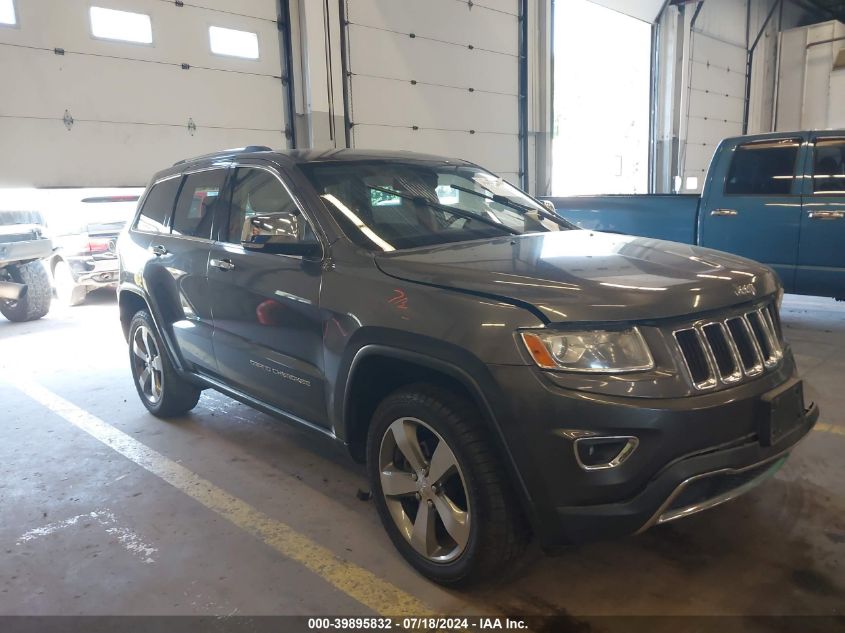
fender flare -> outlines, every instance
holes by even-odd
[[[150,316],[159,334],[163,341],[165,350],[169,360],[180,376],[186,376],[189,374],[184,369],[184,364],[180,356],[175,352],[176,348],[169,332],[166,328],[163,328],[148,294],[140,287],[123,283],[118,287],[118,304],[119,306],[123,295],[128,294],[134,295],[143,301]]]
[[[394,346],[375,343],[361,345],[356,351],[350,365],[344,386],[342,408],[342,417],[336,429],[338,439],[346,442],[349,436],[347,426],[350,417],[351,401],[351,388],[357,368],[364,359],[374,356],[386,357],[418,365],[444,374],[458,381],[468,392],[481,413],[483,422],[491,431],[495,449],[504,460],[504,464],[528,520],[534,523],[533,503],[527,486],[509,448],[494,408],[480,383],[473,375],[486,378],[486,366],[478,362],[485,370],[474,374],[455,362]],[[495,389],[495,383],[490,385]]]

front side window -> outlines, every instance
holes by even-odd
[[[796,139],[779,140],[751,143],[738,146],[734,152],[729,171],[725,189],[727,195],[789,195],[792,190],[800,140]]]
[[[815,146],[814,168],[813,175],[813,189],[815,194],[845,195],[845,139],[819,139]]]
[[[302,215],[294,200],[275,175],[263,169],[241,167],[236,169],[232,182],[232,201],[228,229],[222,240],[234,244],[257,244],[270,242],[281,243],[315,243],[317,238],[307,221]]]
[[[94,37],[113,40],[145,44],[153,44],[151,19],[149,15],[93,6],[90,9],[91,31]]]
[[[168,225],[169,218],[175,203],[181,181],[180,177],[173,177],[155,184],[146,197],[135,227],[137,230],[156,234],[169,232]]]
[[[172,225],[172,234],[177,235],[210,239],[215,208],[220,199],[220,195],[224,185],[226,173],[226,169],[212,169],[187,175],[179,195],[177,202]]]
[[[498,177],[477,167],[430,161],[358,161],[339,163],[307,163],[299,166],[346,234],[358,245],[368,249],[386,251],[534,232],[542,232],[572,227],[563,220],[555,221],[548,219],[545,209],[528,196]]]

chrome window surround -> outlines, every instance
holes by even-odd
[[[325,258],[327,252],[325,238],[322,230],[318,230],[318,224],[310,218],[299,198],[293,194],[281,175],[277,170],[268,165],[245,163],[230,160],[224,162],[216,163],[211,166],[206,166],[168,175],[155,181],[148,187],[143,196],[138,202],[138,210],[131,228],[132,232],[156,236],[171,236],[196,241],[225,244],[231,246],[242,246],[224,241],[190,236],[174,235],[172,231],[173,210],[168,220],[168,227],[172,232],[158,233],[138,229],[137,224],[142,214],[143,206],[150,191],[158,184],[176,178],[182,178],[192,174],[215,169],[221,169],[226,170],[240,168],[250,168],[263,170],[272,174],[280,183],[295,204],[297,208],[309,224],[321,247],[321,260]],[[294,255],[278,255],[286,257],[292,257],[302,259],[302,256]],[[174,200],[174,208],[177,201]],[[243,249],[245,253],[249,249]]]
[[[675,342],[675,348],[682,359],[687,376],[693,386],[698,390],[710,390],[720,385],[727,386],[737,384],[745,378],[752,378],[777,366],[783,358],[783,347],[768,309],[768,305],[764,305],[741,314],[733,315],[717,320],[708,320],[699,322],[687,327],[678,328],[672,331],[672,337]],[[708,376],[703,380],[695,381],[689,360],[683,352],[678,339],[678,333],[693,331],[704,354],[708,370]],[[705,328],[718,327],[722,334],[729,349],[735,370],[725,376],[721,373],[712,347],[705,333]],[[754,361],[748,367],[743,361],[735,338],[728,323],[738,323],[749,340]],[[750,318],[758,319],[763,334],[770,350],[769,355],[765,354],[751,325]]]

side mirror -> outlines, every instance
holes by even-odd
[[[244,248],[269,253],[302,256],[313,256],[321,253],[321,246],[309,224],[302,216],[299,211],[289,211],[252,215],[245,218],[242,228],[241,239],[241,244]]]

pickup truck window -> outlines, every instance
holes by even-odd
[[[177,176],[159,182],[152,187],[145,200],[136,224],[136,230],[156,234],[169,232],[168,225],[169,217],[173,209],[175,199],[182,179]]]
[[[813,175],[813,190],[815,194],[845,195],[845,139],[841,138],[834,139],[818,139],[815,146],[814,168]]]
[[[442,162],[355,161],[338,164],[312,163],[300,165],[302,171],[310,181],[346,234],[358,245],[371,250],[395,250],[532,232],[554,231],[570,227],[561,221],[562,226],[543,216],[549,212],[531,198],[495,175],[474,166]]]
[[[735,150],[728,173],[725,189],[726,195],[750,195],[754,196],[781,195],[789,195],[792,191],[799,147],[801,139],[780,139],[772,141],[757,142],[740,145]]]

